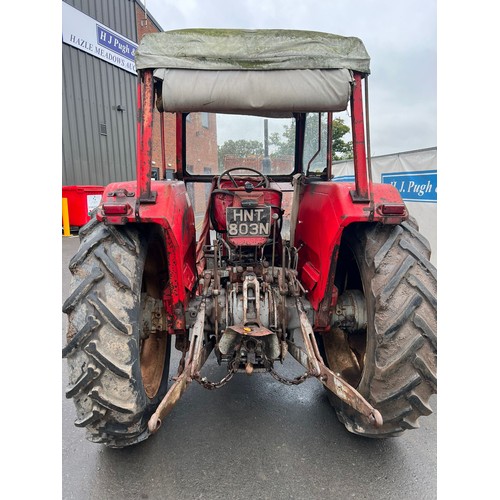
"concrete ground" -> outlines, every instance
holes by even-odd
[[[436,499],[437,495],[437,413],[420,419],[420,428],[387,440],[370,440],[348,433],[336,417],[319,382],[310,379],[296,387],[283,386],[267,374],[235,375],[229,384],[219,390],[208,391],[195,383],[191,384],[158,433],[138,445],[120,450],[108,449],[85,440],[85,431],[74,426],[75,413],[73,403],[64,397],[67,373],[65,359],[62,363],[62,496],[63,500],[210,499],[357,499],[412,500]],[[78,237],[62,238],[63,270],[62,301],[68,296],[70,275],[67,264],[78,247]],[[214,380],[223,373],[212,357],[203,370],[203,374]],[[288,359],[281,368],[286,376],[302,374],[303,369],[292,359]],[[179,356],[173,348],[170,374],[175,372]],[[63,314],[61,347],[65,345],[66,318]],[[436,397],[432,397],[431,404],[436,411]]]

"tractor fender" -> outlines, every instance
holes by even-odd
[[[389,184],[372,184],[372,203],[354,201],[352,194],[355,190],[355,184],[348,182],[326,182],[311,182],[302,186],[301,190],[294,244],[299,250],[298,271],[299,279],[308,292],[307,297],[316,313],[315,328],[328,328],[332,308],[336,302],[336,292],[333,282],[337,258],[343,231],[350,223],[379,222],[386,224],[399,224],[408,218],[408,212],[397,189]],[[391,207],[395,207],[393,211],[400,214],[391,213]]]
[[[168,315],[172,317],[172,330],[183,330],[185,325],[184,312],[191,292],[195,286],[197,274],[195,260],[196,231],[193,209],[185,185],[182,181],[151,181],[152,201],[145,202],[137,200],[137,181],[111,183],[104,190],[101,203],[97,210],[96,218],[108,225],[117,225],[130,224],[159,226],[163,232],[165,241],[168,271],[168,286],[165,290],[164,302]],[[118,213],[121,209],[123,213]]]

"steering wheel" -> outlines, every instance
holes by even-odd
[[[220,189],[221,187],[221,183],[222,179],[226,176],[231,180],[233,184],[236,188],[240,187],[231,173],[236,170],[242,170],[251,172],[256,175],[261,179],[257,183],[253,185],[254,188],[258,188],[263,186],[268,189],[270,183],[269,179],[265,175],[258,171],[254,169],[245,167],[236,167],[234,168],[228,169],[221,173],[217,183],[217,188]],[[238,175],[238,177],[242,177],[245,175]]]

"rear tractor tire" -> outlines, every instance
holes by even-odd
[[[433,413],[428,401],[437,391],[437,282],[436,269],[430,262],[430,247],[428,242],[419,232],[417,222],[413,219],[396,226],[377,224],[359,224],[346,229],[341,250],[342,268],[336,279],[337,286],[364,296],[366,311],[366,330],[358,333],[348,333],[338,328],[322,337],[326,361],[330,368],[342,376],[362,394],[383,415],[384,424],[378,429],[370,425],[365,417],[355,412],[329,391],[329,398],[340,420],[350,432],[369,437],[387,437],[399,435],[405,430],[419,428],[418,417]]]
[[[77,413],[76,426],[86,428],[88,440],[118,449],[140,442],[149,436],[147,421],[167,391],[171,338],[166,333],[151,327],[161,303],[163,285],[156,269],[166,269],[161,237],[153,233],[147,235],[134,226],[106,226],[94,218],[80,230],[80,246],[69,265],[72,275],[70,295],[63,305],[63,312],[68,315],[67,344],[63,351],[63,357],[67,358],[69,383],[65,396],[73,399]]]

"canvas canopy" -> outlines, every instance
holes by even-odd
[[[287,117],[297,112],[344,111],[351,95],[352,71],[369,74],[369,57],[362,42],[357,38],[317,32],[289,30],[223,30],[191,29],[149,34],[144,36],[136,53],[136,69],[153,68],[156,80],[163,80],[161,98],[157,104],[160,111],[179,112],[192,112],[201,111]]]
[[[250,70],[254,71],[304,69],[335,69],[344,68],[366,74],[370,72],[369,65],[370,59],[361,40],[355,37],[345,37],[328,33],[294,30],[241,30],[219,29],[187,29],[148,34],[143,37],[136,52],[136,69],[157,68],[169,68],[205,70]]]

